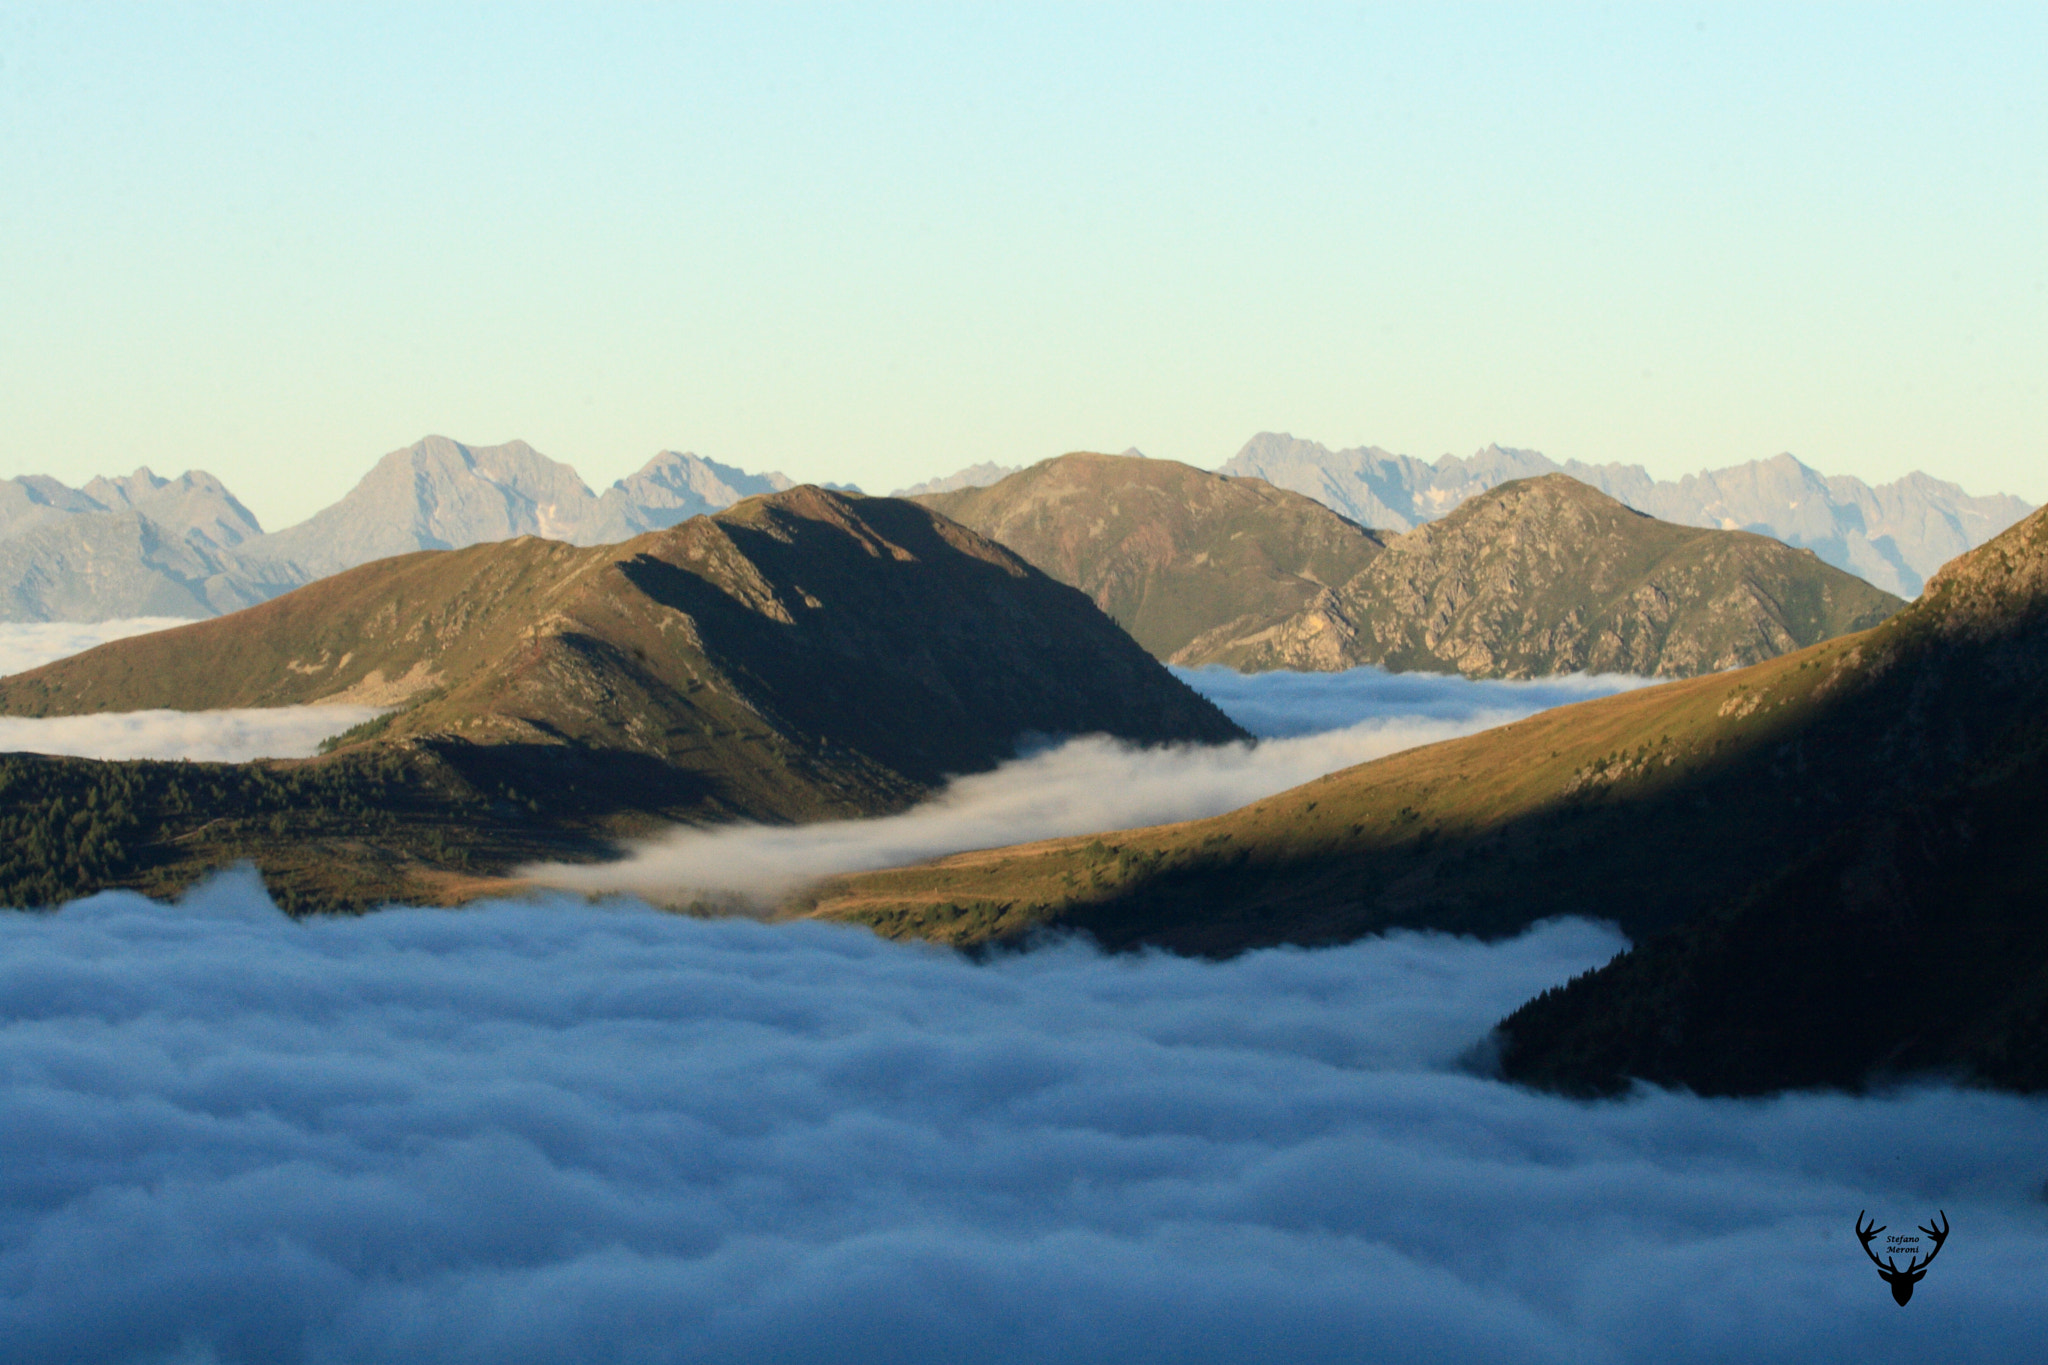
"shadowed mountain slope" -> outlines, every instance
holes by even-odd
[[[1917,603],[1880,626],[1754,666],[1560,708],[1487,733],[1364,764],[1211,820],[959,855],[926,865],[838,879],[814,890],[797,910],[867,923],[886,933],[964,942],[1018,937],[1048,925],[1082,929],[1114,947],[1149,944],[1214,954],[1281,942],[1326,943],[1401,926],[1498,936],[1562,913],[1614,919],[1638,941],[1722,913],[1749,895],[1789,916],[1806,904],[1796,877],[1834,878],[1854,909],[1844,929],[1811,932],[1814,954],[1841,953],[1858,932],[1881,933],[1891,907],[1916,903],[1930,928],[1916,943],[1926,953],[1957,914],[1940,902],[1891,899],[1885,857],[1914,858],[1899,832],[1943,829],[1937,792],[1986,803],[1971,852],[1991,884],[2025,889],[2037,841],[2021,837],[2039,819],[2041,719],[2048,700],[2048,511],[1950,566]],[[2015,971],[2040,972],[2035,930],[2017,931],[2002,942]],[[1994,923],[2010,928],[2040,913],[2032,893]],[[1610,1058],[1623,1044],[1563,1045]],[[1571,1034],[1552,1017],[1545,1036]]]
[[[1010,756],[1021,735],[1105,732],[1138,742],[1238,739],[1243,732],[1149,657],[1078,593],[1041,575],[1008,551],[914,504],[799,487],[612,547],[580,548],[534,538],[388,559],[342,573],[236,615],[111,644],[0,682],[0,711],[21,716],[348,701],[402,707],[365,744],[427,751],[480,792],[513,787],[576,807],[570,814],[797,820],[894,810],[952,774],[985,769]]]
[[[1812,845],[1718,912],[1649,939],[1611,963],[1525,1005],[1501,1027],[1502,1068],[1513,1079],[1581,1094],[1614,1094],[1635,1078],[1712,1094],[1754,1094],[1795,1087],[1839,1086],[1932,1071],[2022,1090],[2048,1090],[2048,621],[2048,512],[2039,514],[1939,573],[1900,632],[1876,632],[1858,703],[1872,711],[1879,795],[1851,818],[1814,827]]]
[[[916,500],[1005,545],[1056,579],[1079,588],[1155,656],[1175,663],[1198,636],[1219,630],[1256,631],[1295,617],[1327,587],[1347,582],[1380,552],[1380,539],[1310,499],[1249,479],[1227,479],[1177,462],[1076,452],[1040,463],[990,485],[925,495]]]

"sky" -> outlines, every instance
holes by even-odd
[[[982,460],[1018,465],[1074,449],[1127,449],[1214,467],[1260,429],[1429,457],[1501,442],[1578,460],[1639,462],[1664,477],[1791,451],[1819,469],[1881,481],[1921,468],[1973,490],[2047,499],[2048,12],[2036,5],[1294,6],[0,6],[0,476],[210,469],[275,530],[340,497],[378,456],[435,432],[478,445],[523,438],[602,488],[664,448],[882,491]]]

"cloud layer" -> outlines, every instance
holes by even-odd
[[[828,874],[898,866],[969,849],[1205,817],[1228,811],[1344,767],[1503,724],[1546,708],[1643,684],[1642,679],[1571,677],[1532,683],[1476,682],[1453,675],[1393,674],[1361,667],[1339,674],[1239,674],[1223,669],[1182,671],[1183,677],[1256,735],[1273,736],[1254,745],[1135,747],[1097,736],[1073,740],[955,782],[934,799],[898,816],[791,827],[743,825],[681,829],[635,844],[626,859],[600,865],[551,864],[522,870],[541,884],[589,893],[626,892],[677,905],[700,899],[766,904]]]
[[[190,624],[185,618],[151,617],[118,619],[94,623],[34,623],[0,622],[0,677],[26,671],[114,640]]]
[[[312,756],[322,740],[380,714],[378,709],[355,706],[303,706],[198,712],[152,711],[41,719],[0,716],[0,752],[32,752],[104,759],[149,759],[239,762],[261,757],[284,758]],[[0,676],[24,671],[114,640],[191,623],[180,618],[132,618],[93,623],[0,623]]]
[[[286,758],[313,756],[321,741],[383,713],[379,708],[347,705],[320,705],[191,712],[161,710],[40,719],[0,716],[0,752],[22,751],[105,759],[146,759],[242,762],[261,757]]]
[[[0,1339],[18,1362],[428,1360],[523,1365],[562,1361],[1622,1361],[2023,1358],[2038,1335],[2039,1287],[2048,1264],[2041,1102],[1942,1090],[1717,1104],[1660,1092],[1597,1108],[1524,1093],[1448,1066],[1506,1007],[1616,950],[1610,931],[1556,923],[1499,946],[1415,935],[1213,963],[1152,956],[1107,959],[1075,943],[982,964],[832,926],[705,921],[561,901],[289,923],[246,880],[230,877],[169,908],[117,893],[0,926]],[[1895,1307],[1849,1232],[1859,1208],[1898,1228],[1946,1209],[1956,1235],[1906,1311]]]
[[[1240,673],[1218,665],[1195,669],[1174,668],[1173,672],[1254,734],[1263,737],[1288,737],[1346,728],[1367,721],[1399,719],[1440,721],[1482,728],[1559,706],[1654,684],[1662,680],[1619,674],[1597,675],[1577,674],[1526,680],[1474,680],[1460,675],[1416,672],[1394,673],[1367,665],[1337,672],[1288,672]]]

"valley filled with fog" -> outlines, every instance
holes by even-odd
[[[1208,962],[1152,953],[1111,957],[1072,939],[979,961],[842,927],[667,916],[637,900],[564,897],[292,921],[247,872],[221,877],[172,906],[117,892],[0,922],[0,1330],[17,1360],[669,1359],[1285,1360],[1808,1360],[1916,1350],[1955,1360],[2009,1360],[2033,1334],[2044,1220],[2041,1101],[1941,1088],[1726,1103],[1659,1091],[1590,1106],[1487,1079],[1486,1036],[1502,1014],[1625,947],[1610,927],[1562,920],[1498,944],[1416,933]],[[885,820],[677,832],[616,865],[549,872],[576,890],[771,898],[812,877],[995,843],[1218,813],[1349,764],[1641,683],[1616,677],[1502,683],[1361,669],[1330,675],[1183,673],[1262,741],[1144,750],[1095,737],[1046,745]],[[1946,1210],[1957,1238],[1902,1317],[1850,1233],[1861,1209],[1899,1228]],[[201,758],[234,725],[282,749],[285,717],[6,721],[108,750],[124,725]],[[297,753],[322,736],[295,716]]]
[[[275,912],[252,877],[237,874],[167,907],[121,892],[1,922],[0,1325],[13,1360],[718,1359],[1658,1361],[1891,1358],[2013,1360],[2039,1329],[2043,1102],[1947,1089],[1725,1103],[1660,1092],[1593,1106],[1511,1088],[1460,1068],[1496,1018],[1533,992],[1607,959],[1621,941],[1596,924],[1552,922],[1504,944],[1405,934],[1316,951],[1266,950],[1219,963],[1152,954],[1109,958],[1075,942],[980,962],[838,926],[678,918],[629,902],[542,900],[292,922]],[[1902,1315],[1850,1235],[1859,1209],[1902,1229],[1940,1207],[1956,1238]]]

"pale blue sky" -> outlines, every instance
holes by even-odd
[[[1971,488],[2048,499],[2048,7],[1019,7],[0,6],[0,474],[212,469],[274,528],[337,498],[379,455],[433,431],[478,444],[522,437],[601,487],[665,447],[880,491],[985,458],[1019,464],[1072,449],[1127,447],[1212,467],[1260,428],[1432,457],[1497,441],[1583,459],[1637,461],[1666,476],[1791,450],[1819,468],[1881,480],[1921,467]]]

